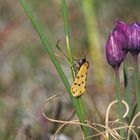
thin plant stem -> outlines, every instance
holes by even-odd
[[[127,60],[125,57],[125,60],[123,64],[123,69],[124,77],[125,91],[125,98],[127,103],[129,107],[129,111],[127,117],[128,115],[128,119],[130,122],[130,120],[132,109],[131,98],[130,89],[129,85],[130,87],[129,83],[128,74],[128,67]]]
[[[64,27],[65,31],[66,43],[68,55],[69,60],[71,64],[71,66],[74,66],[73,58],[71,48],[70,33],[70,31],[68,19],[68,11],[67,7],[66,0],[61,0],[62,5],[62,9],[64,21]],[[77,104],[77,109],[80,113],[79,115],[80,121],[81,123],[85,123],[85,113],[84,106],[81,96],[77,98],[74,99],[78,102],[76,102]],[[85,136],[88,136],[89,135],[89,131],[87,127],[81,126],[81,127],[83,131]],[[75,73],[72,67],[71,68],[72,75],[73,77],[73,81],[75,78]]]
[[[115,75],[116,83],[117,93],[118,107],[118,111],[120,122],[123,122],[123,108],[122,99],[121,86],[120,82],[119,69],[117,69],[119,68],[115,69]],[[120,134],[123,138],[124,134],[124,129],[121,129],[120,132]]]
[[[75,79],[75,74],[72,66],[74,66],[74,64],[72,54],[71,46],[70,35],[70,31],[68,21],[68,12],[66,2],[66,0],[61,0],[62,5],[62,9],[64,22],[64,27],[65,33],[66,43],[68,55],[69,61],[71,64],[71,70],[73,79]]]
[[[139,112],[140,110],[140,90],[139,85],[140,87],[139,81],[138,68],[138,55],[133,55],[134,65],[134,80],[135,84],[136,96],[137,106]]]
[[[24,9],[33,25],[41,40],[44,45],[44,46],[48,53],[52,61],[60,76],[62,80],[63,81],[66,88],[69,94],[70,93],[71,93],[70,90],[70,85],[60,65],[53,52],[52,53],[51,45],[49,43],[48,39],[42,29],[40,25],[37,21],[37,20],[33,14],[32,13],[32,12],[29,7],[25,1],[26,0],[19,0],[20,3]],[[70,94],[71,99],[73,100],[72,97],[72,95]]]
[[[76,99],[78,103],[78,108],[80,111],[81,115],[79,116],[80,120],[81,123],[85,123],[86,125],[85,118],[85,114],[84,105],[81,97],[77,97]],[[91,134],[89,134],[89,129],[87,127],[81,126],[82,129],[86,138],[87,137]],[[87,138],[87,140],[91,140],[91,138]]]
[[[89,46],[91,56],[94,66],[94,67],[98,67],[98,69],[94,69],[93,74],[95,80],[96,78],[96,82],[93,84],[98,88],[99,88],[103,87],[103,83],[105,79],[105,74],[103,62],[103,58],[101,44],[99,33],[99,29],[97,19],[95,4],[96,0],[81,0],[83,10],[85,21],[87,33],[87,39]]]

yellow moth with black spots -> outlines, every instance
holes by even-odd
[[[83,51],[84,59],[78,60],[76,60],[78,65],[78,72],[76,77],[71,87],[71,92],[74,97],[76,97],[80,96],[84,93],[86,89],[87,73],[89,67],[89,63],[86,59],[84,52]],[[56,46],[61,53],[65,56],[67,61],[70,63],[68,58],[65,54],[61,49],[59,46],[59,41],[60,41],[59,39],[56,45]]]
[[[83,59],[79,61],[78,60],[79,67],[77,75],[71,87],[71,92],[74,97],[76,97],[80,96],[85,92],[86,88],[87,74],[88,69],[89,67],[89,63],[86,59],[85,57],[84,59]]]

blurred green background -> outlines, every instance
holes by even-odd
[[[41,110],[41,104],[44,99],[56,94],[64,94],[46,105],[46,112],[51,118],[69,120],[72,115],[72,119],[77,118],[76,115],[73,115],[74,110],[62,82],[40,40],[32,25],[18,1],[14,0],[6,0],[4,1],[0,0],[0,140],[49,140],[51,136],[59,126],[59,124],[49,122],[42,117]],[[88,120],[89,119],[103,124],[107,106],[115,97],[115,91],[113,71],[111,67],[107,64],[105,56],[104,46],[109,33],[114,26],[117,20],[122,20],[127,23],[130,23],[134,21],[140,22],[140,18],[139,14],[140,4],[139,0],[78,0],[69,0],[67,1],[69,12],[69,21],[71,33],[72,49],[74,58],[79,59],[83,58],[82,51],[84,51],[89,62],[90,66],[88,75],[87,92],[83,95],[83,99],[86,106]],[[56,46],[58,40],[60,40],[60,48],[66,53],[66,48],[64,30],[63,18],[60,0],[26,0],[42,27],[53,47],[54,52],[61,55]],[[72,140],[80,140],[80,131],[78,127],[70,126],[65,128],[60,132],[64,134]],[[72,78],[69,65],[64,59],[57,57],[71,84],[72,82]],[[116,115],[113,110],[111,116],[112,119]],[[123,82],[122,69],[121,69],[121,79]],[[130,78],[132,75],[130,71]],[[60,140],[62,140],[62,134]]]

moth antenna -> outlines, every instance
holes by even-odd
[[[75,61],[79,61],[81,59],[76,59],[73,57],[74,62]]]
[[[68,64],[72,67],[71,63],[64,57],[56,53],[55,52],[55,56],[57,56],[64,59]]]
[[[86,58],[84,51],[82,49],[82,53],[84,57],[85,60]]]
[[[56,45],[57,48],[63,56],[60,55],[59,54],[55,54],[56,56],[58,56],[62,58],[73,68],[74,66],[70,62],[67,56],[65,55],[65,53],[63,52],[62,49],[59,47],[59,42],[60,42],[60,40],[58,40]],[[73,58],[75,60],[75,59]],[[64,57],[63,57],[64,56]]]
[[[57,56],[63,58],[72,68],[75,72],[77,72],[77,68],[76,70],[75,65],[74,66],[64,57],[56,53],[55,52],[55,56]]]
[[[59,54],[55,54],[56,56],[58,56],[62,58],[73,68],[74,71],[77,71],[75,70],[75,66],[72,65],[69,60],[68,57],[65,55],[65,53],[62,51],[62,49],[59,47],[59,42],[60,42],[60,40],[58,40],[56,45],[57,48],[63,56],[59,55]],[[76,59],[73,57],[73,60],[77,62],[81,59]],[[85,56],[85,55],[84,55]],[[63,57],[64,56],[64,57]]]
[[[67,61],[69,61],[68,57],[66,55],[59,46],[59,44],[60,40],[58,40],[56,45],[57,49],[61,52],[62,56],[63,54],[65,58],[66,56]]]

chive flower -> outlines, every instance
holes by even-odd
[[[116,28],[125,34],[128,27],[128,25],[122,21],[120,20],[119,19],[116,23]]]
[[[114,69],[118,69],[122,61],[123,61],[127,51],[126,51],[122,49],[126,44],[126,37],[125,32],[127,28],[127,26],[124,22],[120,21],[117,21],[116,26],[112,32],[110,33],[106,43],[106,57],[108,62]]]
[[[136,23],[132,23],[134,24],[129,25],[126,31],[126,35],[127,39],[126,42],[127,40],[127,45],[122,48],[129,51],[131,51],[129,52],[133,55],[138,55],[138,54],[140,51],[140,25]]]

